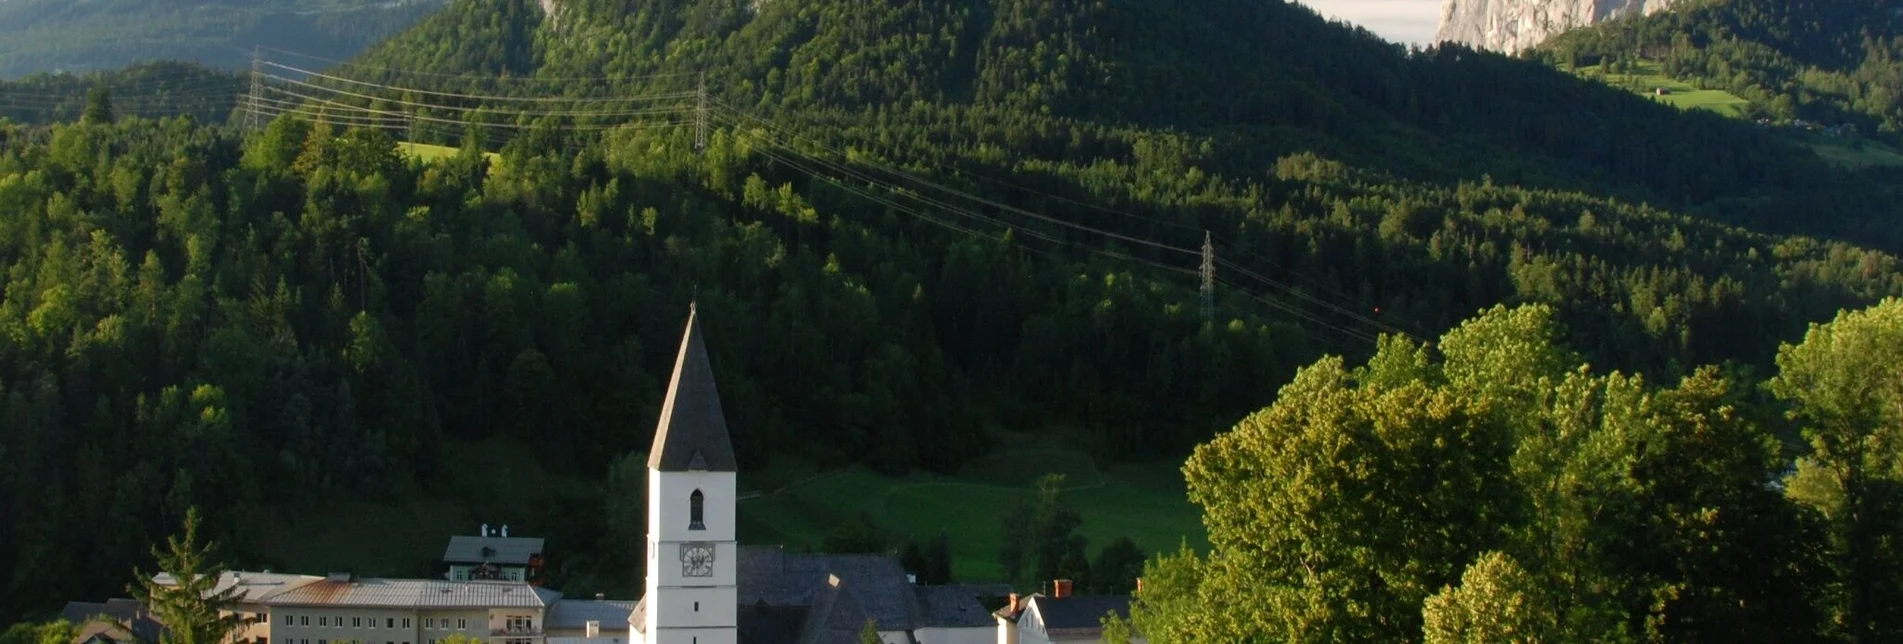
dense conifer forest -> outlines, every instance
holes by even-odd
[[[143,92],[180,77],[243,94],[249,79],[187,68],[16,81],[58,101],[0,124],[0,505],[0,622],[43,617],[65,599],[111,596],[192,506],[239,564],[270,568],[249,531],[275,516],[413,492],[444,493],[445,445],[502,436],[533,447],[532,459],[595,481],[647,441],[688,302],[697,300],[743,469],[795,458],[825,466],[864,462],[886,473],[947,472],[996,448],[996,429],[1060,433],[1111,460],[1193,452],[1185,470],[1215,550],[1154,561],[1145,583],[1202,605],[1141,602],[1136,624],[1155,641],[1478,638],[1507,629],[1569,639],[1869,636],[1894,633],[1892,575],[1896,563],[1894,462],[1843,450],[1903,428],[1890,412],[1812,398],[1813,382],[1842,383],[1816,324],[1903,294],[1898,184],[1882,171],[1844,172],[1749,124],[1665,107],[1525,61],[1450,47],[1410,52],[1281,2],[1221,0],[1191,11],[1166,2],[898,1],[567,0],[550,16],[529,0],[462,0],[346,64],[276,57],[280,107],[256,131],[200,93]],[[570,550],[611,562],[600,489],[561,495],[531,522]],[[626,125],[585,106],[617,97],[694,94],[705,82],[708,131],[697,146],[694,116]],[[1896,320],[1890,303],[1836,327],[1874,335],[1857,363],[1877,374]],[[1495,601],[1554,606],[1546,621],[1478,624]],[[1208,238],[1219,260],[1211,315],[1202,314],[1195,252]],[[398,139],[457,148],[429,161],[402,151]],[[157,103],[187,116],[132,117]]]

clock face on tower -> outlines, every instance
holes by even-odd
[[[715,547],[709,543],[694,542],[681,544],[682,576],[687,577],[711,577],[713,573],[713,565],[715,561]]]

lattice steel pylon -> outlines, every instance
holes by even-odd
[[[709,98],[706,84],[705,71],[699,75],[699,81],[696,93],[696,126],[695,149],[698,153],[705,150],[709,128]]]
[[[1205,239],[1202,249],[1202,259],[1200,269],[1201,284],[1200,288],[1202,313],[1205,322],[1213,321],[1213,303],[1215,279],[1215,252],[1212,235],[1205,230]]]

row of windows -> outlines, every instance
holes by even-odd
[[[348,627],[355,628],[378,628],[379,618],[355,616],[351,617],[320,615],[317,619],[317,627],[345,627],[348,619]],[[311,626],[311,615],[293,615],[287,614],[283,616],[283,626]],[[403,618],[386,617],[382,619],[384,628],[402,628],[408,629],[412,627],[412,619],[407,617]]]
[[[452,618],[424,618],[424,628],[429,629],[447,630],[452,628],[451,624]],[[454,628],[460,630],[468,628],[466,618],[454,618]]]
[[[311,644],[312,640],[299,638],[285,638],[281,640],[281,644]],[[344,644],[347,642],[362,644],[375,644],[375,642],[363,642],[359,640],[338,640],[339,644]],[[256,644],[268,644],[267,638],[256,638]],[[330,640],[324,639],[318,639],[316,644],[329,644]],[[400,644],[396,641],[386,641],[385,644]],[[431,639],[429,644],[436,644],[437,640]],[[410,644],[410,641],[401,641],[401,644]]]

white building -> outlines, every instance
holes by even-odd
[[[1132,597],[1126,595],[1108,596],[1078,596],[1072,594],[1072,581],[1057,580],[1052,583],[1052,595],[1035,594],[1024,598],[1010,594],[1008,604],[995,613],[997,644],[1043,644],[1100,642],[1102,635],[1102,619],[1113,612],[1128,621]],[[1133,644],[1147,644],[1147,639],[1134,635]]]
[[[993,617],[976,600],[980,594],[1009,592],[997,587],[913,585],[894,556],[793,554],[776,547],[739,547],[735,539],[737,464],[695,312],[691,311],[650,451],[646,592],[630,619],[629,641],[640,644],[851,644],[870,619],[888,644],[989,644],[995,640]]]
[[[339,573],[325,577],[252,572],[226,572],[214,588],[215,594],[236,589],[237,612],[253,621],[230,638],[234,644],[435,644],[459,634],[487,644],[628,644],[621,628],[633,610],[633,602],[562,599],[560,593],[521,582],[490,580],[467,581],[361,578]],[[154,577],[161,585],[174,583],[167,574]]]
[[[447,579],[454,581],[485,580],[499,580],[540,583],[543,558],[544,539],[539,538],[498,536],[483,534],[478,536],[462,535],[452,536],[443,556],[443,561],[448,567]],[[481,532],[489,532],[486,525]]]

